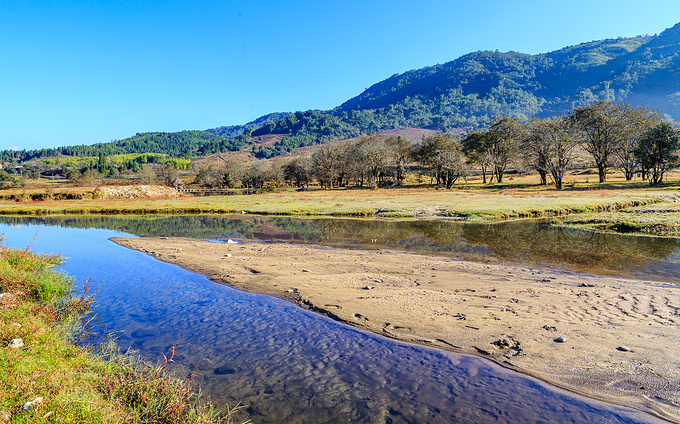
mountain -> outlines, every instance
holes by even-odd
[[[275,112],[260,117],[255,120],[243,125],[223,126],[205,130],[205,131],[219,136],[231,138],[243,134],[246,129],[256,130],[263,126],[264,122],[277,122],[281,119],[291,114],[288,112]]]
[[[172,133],[160,132],[140,133],[126,139],[91,145],[80,145],[36,150],[20,151],[6,150],[0,152],[0,159],[2,163],[18,161],[23,162],[39,158],[57,156],[96,157],[100,155],[107,156],[125,154],[157,153],[168,155],[172,157],[188,157],[224,151],[241,149],[250,144],[250,140],[246,140],[242,137],[227,138],[203,131],[182,131]]]
[[[532,55],[515,52],[480,51],[468,54],[452,61],[395,75],[370,87],[362,93],[330,111],[298,112],[272,124],[265,123],[255,134],[289,134],[274,145],[259,151],[260,157],[268,157],[288,152],[297,147],[320,143],[332,138],[341,138],[405,127],[412,127],[457,132],[487,127],[494,118],[512,116],[524,119],[532,117],[550,117],[568,113],[575,107],[602,100],[631,103],[635,106],[647,105],[660,110],[676,120],[680,117],[680,23],[656,36],[643,36],[593,41],[543,54]]]
[[[595,41],[565,48],[544,54],[531,55],[514,52],[501,53],[488,51],[471,53],[450,62],[395,75],[370,87],[366,91],[342,104],[332,112],[337,115],[342,112],[391,108],[402,108],[405,114],[437,117],[441,127],[484,126],[492,119],[499,116],[546,117],[567,113],[575,106],[603,99],[640,105],[644,104],[661,110],[674,118],[680,118],[680,108],[676,99],[680,94],[679,66],[680,40],[680,23],[657,36],[645,36]]]
[[[189,157],[242,149],[255,143],[253,151],[257,157],[264,158],[287,153],[296,148],[372,133],[407,127],[460,133],[487,126],[495,117],[512,116],[523,118],[548,117],[569,113],[574,107],[602,100],[630,103],[635,106],[647,105],[659,109],[671,118],[680,119],[680,23],[656,36],[644,36],[593,41],[547,53],[534,55],[515,52],[481,51],[468,54],[449,62],[397,74],[373,85],[363,92],[330,111],[311,110],[304,112],[268,114],[244,125],[220,127],[203,131],[141,134],[122,141],[92,146],[78,146],[27,152],[0,152],[0,158],[4,161],[61,154],[83,156],[119,153],[166,153],[172,156]],[[261,141],[278,139],[274,144]]]

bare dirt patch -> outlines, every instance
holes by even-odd
[[[94,192],[95,197],[106,199],[127,199],[150,198],[156,198],[179,197],[178,191],[173,188],[164,186],[146,185],[139,185],[137,186],[104,186],[96,188]]]

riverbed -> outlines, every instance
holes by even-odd
[[[244,410],[257,422],[656,422],[653,416],[575,396],[477,358],[397,342],[355,329],[301,309],[287,302],[269,297],[241,292],[215,283],[201,276],[111,243],[107,238],[131,234],[96,228],[69,228],[80,224],[62,222],[63,227],[48,226],[38,221],[13,218],[11,225],[2,225],[5,238],[12,246],[25,247],[35,237],[31,247],[38,251],[60,253],[68,257],[63,269],[74,276],[80,285],[88,278],[99,291],[96,301],[99,333],[114,333],[122,349],[132,348],[145,358],[157,361],[179,337],[181,347],[175,358],[189,371],[198,370],[195,379],[214,403],[233,406],[240,401],[248,407]],[[239,235],[235,223],[216,237],[203,237],[224,240]],[[147,223],[129,220],[124,223],[148,228]],[[165,231],[163,235],[175,235],[190,228]],[[246,221],[238,224],[246,230],[253,227]]]

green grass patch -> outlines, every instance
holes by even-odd
[[[513,219],[547,217],[618,210],[630,207],[648,205],[660,202],[667,196],[680,196],[677,191],[632,189],[624,190],[550,191],[542,188],[505,190],[491,192],[484,190],[451,190],[392,188],[372,190],[349,189],[297,191],[293,189],[244,195],[142,199],[89,199],[30,201],[0,201],[0,214],[13,215],[84,214],[237,214],[243,212],[255,214],[291,216],[406,217],[449,217],[480,221],[493,221]]]
[[[663,202],[654,204],[623,209],[621,211],[571,217],[561,225],[594,231],[609,232],[625,234],[635,234],[666,237],[680,237],[680,204]]]
[[[218,412],[209,404],[201,404],[192,384],[191,377],[169,371],[176,345],[163,364],[153,365],[127,354],[120,354],[112,341],[96,349],[84,348],[73,343],[82,328],[83,317],[89,313],[91,297],[86,293],[79,297],[72,297],[72,279],[51,269],[63,260],[58,256],[36,254],[29,251],[0,247],[0,374],[0,422],[4,414],[11,414],[11,423],[229,423],[233,421],[233,411]],[[13,339],[22,339],[24,346],[18,349],[8,346]],[[23,405],[38,398],[43,399],[27,410]]]

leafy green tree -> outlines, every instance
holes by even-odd
[[[492,163],[490,151],[491,147],[490,139],[486,131],[474,131],[465,136],[461,142],[463,151],[468,159],[468,164],[479,166],[482,172],[483,182],[485,185],[487,182],[487,172],[491,167]],[[493,174],[492,172],[490,183],[493,179]]]
[[[680,146],[680,138],[677,130],[672,127],[669,123],[663,122],[647,130],[647,131],[639,141],[635,154],[637,158],[645,169],[649,171],[650,183],[653,186],[663,182],[663,177],[666,171],[670,170],[678,164],[678,156],[677,151]]]
[[[235,186],[231,171],[228,171],[223,174],[223,185],[229,188],[233,188]]]
[[[13,176],[9,174],[3,170],[0,170],[0,188],[8,188],[15,187],[19,185],[19,181]]]

